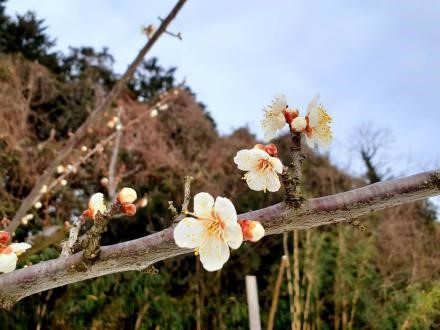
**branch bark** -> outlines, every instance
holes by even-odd
[[[134,240],[109,246],[102,247],[98,258],[85,268],[78,267],[82,262],[82,251],[68,257],[42,262],[36,265],[5,274],[0,276],[0,308],[11,308],[15,302],[27,296],[61,286],[113,273],[134,270],[141,270],[161,260],[193,252],[189,249],[183,249],[176,246],[173,239],[173,226],[154,234]],[[365,214],[386,208],[431,197],[440,194],[440,169],[385,182],[377,183],[353,190],[329,196],[311,199],[304,202],[300,209],[295,209],[285,203],[281,203],[262,209],[239,215],[242,218],[260,221],[265,227],[267,235],[278,234],[288,231],[305,229],[339,222],[352,218],[356,218]]]
[[[19,225],[21,219],[32,206],[39,197],[43,186],[47,185],[56,169],[70,154],[75,145],[84,137],[88,129],[93,126],[102,113],[106,111],[118,97],[125,87],[127,83],[132,77],[137,67],[142,61],[147,53],[153,46],[161,35],[165,32],[168,26],[178,13],[187,0],[179,0],[169,14],[162,22],[157,31],[151,37],[127,69],[123,76],[118,80],[104,100],[103,100],[65,144],[63,148],[57,153],[57,157],[53,160],[38,179],[30,194],[24,199],[10,224],[6,229],[10,233],[14,232]]]

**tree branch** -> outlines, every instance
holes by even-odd
[[[132,77],[137,67],[142,61],[147,53],[153,46],[158,39],[166,30],[168,26],[178,13],[187,0],[179,0],[169,14],[162,22],[158,29],[139,52],[137,56],[127,69],[123,76],[118,80],[109,93],[72,136],[66,143],[62,149],[58,152],[56,157],[49,165],[38,179],[35,185],[30,193],[22,202],[18,210],[6,230],[12,234],[19,225],[21,219],[32,206],[39,197],[43,186],[47,185],[56,169],[70,154],[75,145],[84,137],[88,129],[94,125],[101,114],[107,110],[117,98],[125,87],[127,83]]]
[[[82,251],[68,257],[48,261],[9,273],[0,276],[0,308],[11,308],[15,302],[27,296],[61,286],[113,273],[134,270],[141,270],[161,260],[192,252],[190,249],[183,249],[176,246],[173,239],[173,226],[154,234],[134,240],[109,246],[102,247],[98,258],[87,268],[76,267],[82,263]],[[261,221],[265,228],[268,235],[300,229],[305,229],[340,222],[351,218],[355,218],[374,211],[435,196],[440,194],[440,170],[426,172],[411,176],[390,181],[377,183],[353,190],[329,196],[311,199],[304,202],[300,209],[295,209],[285,203],[281,203],[262,209],[242,214],[238,217]]]

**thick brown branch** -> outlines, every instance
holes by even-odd
[[[40,292],[61,286],[108,274],[132,270],[141,270],[156,262],[176,256],[192,252],[190,249],[183,249],[176,246],[173,240],[173,227],[154,234],[134,240],[109,246],[102,247],[98,258],[88,267],[84,268],[78,267],[82,262],[82,251],[69,257],[43,262],[36,265],[9,273],[0,276],[0,307],[6,308],[10,307],[17,301],[24,297]],[[238,217],[261,221],[265,227],[267,234],[277,234],[287,231],[310,228],[343,221],[351,217],[355,218],[374,211],[423,199],[440,194],[440,169],[390,181],[373,184],[365,187],[334,195],[312,199],[305,202],[299,210],[281,203],[262,209],[242,214]]]
[[[45,170],[43,174],[38,179],[35,185],[30,193],[22,202],[12,221],[6,230],[12,233],[19,225],[21,219],[32,206],[41,193],[41,190],[44,185],[47,185],[56,169],[70,154],[75,145],[84,137],[87,131],[96,121],[112,104],[117,98],[128,82],[132,77],[137,67],[142,61],[147,53],[153,46],[158,39],[166,30],[168,26],[183,6],[186,0],[179,0],[175,6],[163,21],[158,29],[139,52],[137,56],[127,69],[123,76],[118,80],[109,93],[72,136],[66,143],[62,149],[58,152],[56,157]]]

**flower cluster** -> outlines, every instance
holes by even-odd
[[[299,133],[303,133],[309,147],[313,149],[316,144],[320,147],[327,148],[330,144],[332,140],[332,132],[329,124],[331,123],[332,119],[327,113],[323,106],[319,102],[319,96],[317,96],[312,99],[307,108],[307,113],[305,117],[301,117],[299,116],[293,119],[290,123],[291,131]]]
[[[9,233],[4,231],[0,231],[0,273],[5,273],[13,271],[16,267],[18,256],[24,252],[32,246],[26,243],[14,243],[10,244],[11,237]]]
[[[316,145],[323,147],[328,147],[332,139],[332,133],[329,125],[332,119],[327,113],[323,106],[319,102],[319,96],[315,96],[309,104],[307,108],[307,113],[305,117],[299,116],[299,111],[288,107],[285,96],[281,95],[275,97],[271,104],[264,109],[265,113],[261,123],[265,134],[265,139],[271,139],[275,137],[279,130],[283,128],[286,123],[289,125],[292,132],[303,133],[306,139],[307,144],[312,148]]]
[[[174,237],[176,244],[180,247],[194,249],[199,256],[204,268],[209,271],[220,270],[229,258],[231,249],[238,249],[244,240],[255,242],[262,238],[266,233],[260,222],[246,219],[239,220],[234,206],[230,200],[220,196],[215,200],[209,193],[198,193],[194,198],[194,211],[178,223],[174,231]],[[304,134],[307,144],[312,148],[316,145],[323,147],[330,144],[332,136],[330,126],[331,118],[326,112],[322,105],[318,103],[318,97],[314,98],[308,106],[306,117],[299,116],[299,110],[287,107],[286,98],[282,95],[274,98],[271,104],[264,109],[264,116],[262,123],[266,139],[272,139],[287,123],[292,132]],[[279,175],[283,173],[284,167],[278,156],[277,147],[273,144],[257,144],[251,149],[239,150],[233,160],[239,169],[246,172],[243,178],[251,190],[277,192],[281,186]]]
[[[234,249],[238,249],[241,245],[244,239],[255,241],[264,236],[264,229],[259,223],[254,225],[246,225],[246,232],[238,220],[235,208],[231,201],[227,198],[217,196],[216,200],[208,193],[203,192],[195,195],[194,200],[194,213],[187,213],[188,216],[179,222],[174,230],[174,237],[176,244],[180,247],[194,249],[196,254],[200,255],[200,259],[204,268],[209,271],[215,271],[221,269],[229,258],[230,254],[230,248]]]
[[[129,216],[133,216],[136,212],[136,207],[133,203],[137,198],[137,194],[135,190],[131,188],[125,187],[117,194],[116,202],[122,212],[123,213]],[[89,218],[94,220],[98,212],[102,215],[108,212],[106,204],[104,200],[104,195],[101,193],[96,193],[91,196],[88,204],[88,208],[81,214],[85,218]]]

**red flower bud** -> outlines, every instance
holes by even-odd
[[[286,108],[288,109],[284,110],[284,115],[287,123],[290,124],[294,118],[295,119],[298,115],[298,110],[290,108]]]
[[[11,236],[8,232],[4,231],[0,231],[0,244],[5,244],[9,242],[11,238]]]
[[[93,219],[94,217],[93,211],[90,209],[85,210],[82,214],[82,215],[84,218],[88,218]]]
[[[273,157],[277,157],[278,153],[277,148],[275,144],[270,144],[266,145],[262,144],[257,144],[253,147],[256,148],[263,150],[269,154],[269,155]]]
[[[127,215],[130,216],[132,216],[136,214],[136,207],[135,205],[130,203],[127,203],[122,205],[122,212]]]
[[[264,146],[264,150],[271,156],[273,157],[277,157],[278,155],[278,153],[277,148],[275,144],[269,144]]]

